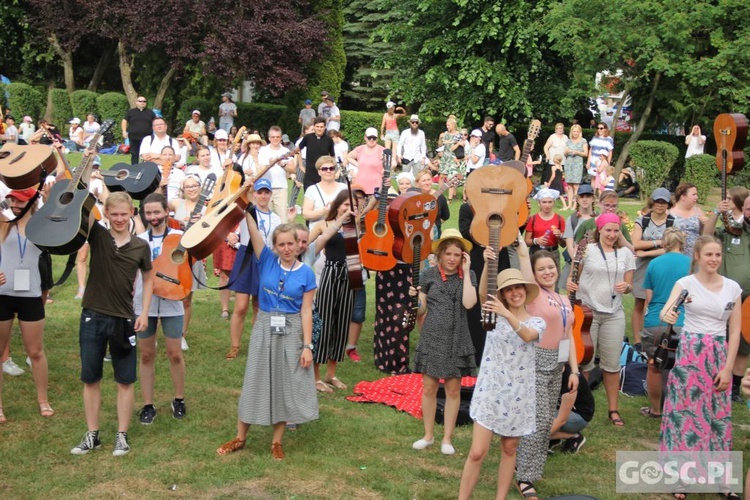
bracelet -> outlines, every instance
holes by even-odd
[[[517,329],[514,329],[514,333],[518,333],[520,332],[522,327],[523,327],[523,325],[519,320],[519,325]]]

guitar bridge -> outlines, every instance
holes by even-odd
[[[481,191],[483,193],[494,194],[511,195],[513,192],[513,190],[506,189],[502,188],[482,188]]]
[[[178,285],[182,282],[180,280],[164,274],[160,272],[156,272],[156,277],[160,278],[170,283],[177,285]]]
[[[48,219],[49,220],[53,222],[62,222],[67,221],[67,217],[64,217],[60,215],[51,215],[47,217]]]

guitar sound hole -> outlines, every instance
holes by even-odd
[[[63,192],[59,198],[60,203],[65,205],[70,203],[72,202],[74,197],[72,193],[68,192]]]
[[[120,181],[127,179],[129,174],[127,170],[121,169],[123,170],[119,170],[116,175],[116,179]]]
[[[379,237],[381,237],[385,235],[387,231],[386,226],[385,224],[376,223],[373,229],[374,234],[378,236]]]
[[[171,260],[174,264],[179,265],[181,265],[185,260],[185,252],[177,250],[175,250],[171,255]]]
[[[502,214],[491,214],[488,218],[488,226],[493,228],[502,227],[504,224],[504,218]]]

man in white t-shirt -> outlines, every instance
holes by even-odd
[[[287,180],[287,173],[295,173],[295,168],[294,159],[290,158],[277,162],[263,177],[271,181],[272,191],[271,208],[279,217],[284,224],[288,221],[287,209],[288,185]],[[278,158],[289,153],[289,150],[281,145],[282,131],[280,127],[276,126],[269,127],[268,136],[269,144],[260,148],[259,153],[259,162],[262,170]]]
[[[331,97],[327,96],[325,99],[326,105],[330,107],[329,115],[326,119],[326,131],[334,130],[339,131],[341,126],[341,120],[340,111]]]
[[[424,132],[419,129],[420,121],[418,115],[412,114],[409,121],[410,128],[402,131],[396,148],[395,155],[396,162],[400,164],[403,172],[415,174],[419,172],[427,162],[427,151],[426,140]]]
[[[5,134],[1,137],[5,142],[9,143],[18,144],[19,135],[18,130],[15,126],[15,119],[11,116],[7,116],[5,122],[6,120],[6,129]]]
[[[162,164],[161,154],[164,147],[168,146],[175,150],[178,145],[176,140],[170,137],[167,133],[167,125],[165,121],[162,117],[156,117],[152,122],[152,134],[143,138],[140,149],[140,160]]]
[[[485,146],[482,142],[482,131],[478,129],[474,129],[470,134],[469,147],[467,152],[466,150],[466,164],[467,176],[473,171],[483,166],[486,155],[486,151]]]
[[[208,139],[206,125],[201,119],[201,112],[196,108],[191,115],[191,119],[187,121],[183,131],[183,133],[187,138],[188,134],[197,144],[208,146]]]

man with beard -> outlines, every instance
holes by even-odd
[[[409,121],[410,126],[409,129],[402,131],[397,146],[395,154],[397,163],[401,165],[402,171],[415,174],[421,170],[426,163],[426,157],[427,149],[425,135],[423,131],[419,129],[420,121],[418,115],[412,114]]]

